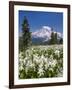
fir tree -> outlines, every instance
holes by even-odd
[[[31,32],[28,30],[30,30],[28,21],[26,17],[25,16],[22,24],[22,34],[23,32],[22,37],[23,44],[22,49],[25,50],[29,48],[31,44]]]
[[[55,36],[53,31],[51,34],[50,44],[55,44]]]
[[[58,42],[57,35],[58,34],[53,32],[53,28],[52,27],[51,39],[50,40],[50,44],[57,44]]]
[[[54,37],[55,41],[55,45],[56,44],[58,43],[57,34],[56,32]]]
[[[63,44],[63,38],[60,38],[59,44]]]

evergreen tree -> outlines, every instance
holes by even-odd
[[[63,44],[63,38],[61,38],[59,42],[59,44]]]
[[[28,30],[30,30],[28,21],[26,17],[25,16],[22,24],[22,34],[23,32],[22,37],[23,44],[22,48],[24,51],[30,47],[31,43],[31,32]]]
[[[56,45],[58,43],[57,34],[56,32],[54,36],[55,42]]]
[[[55,35],[53,31],[51,34],[50,44],[55,44]]]
[[[53,32],[53,27],[52,30],[50,42],[49,44],[57,44],[58,42],[57,35],[58,34]]]

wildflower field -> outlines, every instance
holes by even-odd
[[[24,52],[19,52],[19,79],[25,79],[32,78],[30,79],[35,78],[43,78],[58,77],[62,77],[63,75],[63,46],[61,45],[46,45],[44,46],[32,46]]]

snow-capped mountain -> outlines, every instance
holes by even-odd
[[[32,43],[35,44],[41,44],[48,43],[48,42],[51,38],[51,34],[52,32],[57,33],[57,37],[58,39],[63,38],[63,35],[59,32],[54,31],[51,27],[47,26],[42,26],[42,28],[34,31],[34,32],[31,33],[32,37]],[[22,36],[22,32],[20,32],[19,35],[20,38]]]
[[[35,38],[45,38],[45,40],[46,40],[50,39],[51,33],[52,32],[50,27],[46,26],[43,26],[40,30],[36,30],[38,31],[32,33],[32,37]]]
[[[35,41],[35,39],[39,40],[38,39],[40,40],[40,38],[42,42],[49,41],[47,40],[51,39],[51,34],[52,32],[57,33],[58,40],[60,38],[62,38],[62,34],[60,32],[52,31],[52,28],[48,26],[43,26],[42,28],[34,32],[32,32],[32,37]]]

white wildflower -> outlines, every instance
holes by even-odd
[[[53,67],[49,68],[49,70],[53,72],[53,68],[51,68]]]
[[[39,77],[40,76],[44,75],[44,72],[42,68],[39,68],[38,75],[39,73]]]
[[[59,56],[60,51],[59,50],[55,50],[55,54]]]
[[[24,69],[22,65],[20,65],[19,70],[23,70]]]

